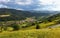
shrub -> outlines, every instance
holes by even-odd
[[[40,29],[40,28],[39,24],[36,24],[36,29]]]
[[[35,23],[36,27],[36,29],[40,29],[39,22],[36,21]]]
[[[14,23],[14,24],[11,25],[11,26],[13,29],[13,31],[21,29],[20,28],[20,26],[19,25]]]

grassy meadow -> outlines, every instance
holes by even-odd
[[[60,38],[60,28],[55,28],[53,29],[41,29],[35,30],[37,29],[27,30],[22,30],[11,32],[7,32],[7,31],[0,33],[0,38]]]
[[[36,29],[36,26],[32,25],[34,26],[30,26],[25,28],[21,28],[21,29],[17,31],[9,31],[9,29],[11,30],[13,28],[9,28],[8,27],[8,31],[4,31],[0,33],[0,38],[60,38],[60,28],[48,28],[48,27],[53,25],[54,27],[55,23],[56,22],[50,22],[46,23],[43,23],[39,24],[40,28],[41,29]],[[22,24],[23,27],[25,24]]]

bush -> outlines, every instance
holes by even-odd
[[[11,25],[11,26],[13,29],[13,31],[21,29],[20,28],[20,26],[19,25],[14,23],[14,24]]]
[[[36,28],[36,29],[40,29],[40,27],[37,23]]]
[[[36,27],[36,29],[40,29],[39,22],[36,21],[35,23]]]

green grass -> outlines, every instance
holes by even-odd
[[[56,24],[53,20],[53,22],[43,23],[39,24],[40,28],[43,29],[44,28],[48,28],[50,26],[54,26]],[[29,26],[25,28],[21,28],[20,30],[27,30],[36,29],[36,25],[31,25],[33,26]],[[22,24],[24,25],[20,25],[23,26],[27,24]]]
[[[55,22],[50,22],[46,23],[42,23],[38,25],[43,29],[36,29],[36,25],[30,26],[31,27],[22,28],[18,31],[14,31],[8,32],[10,31],[4,31],[1,33],[0,34],[0,38],[60,38],[60,27],[58,28],[48,29],[47,27],[51,26],[55,24]],[[12,30],[12,28],[8,28],[11,30]],[[25,25],[27,24],[23,24],[23,26]]]
[[[54,26],[56,24],[53,20],[53,22],[43,23],[39,24],[40,28],[46,28],[50,26]],[[27,27],[22,29],[26,29],[24,30],[29,29],[36,29],[36,25],[32,25],[34,26]]]
[[[0,33],[0,38],[60,38],[60,28],[56,28],[52,29],[41,29],[35,30],[37,29],[27,30],[23,30],[11,32],[4,32]]]
[[[43,23],[39,24],[41,28],[46,28],[50,26],[54,26],[56,24],[53,20],[53,22]]]

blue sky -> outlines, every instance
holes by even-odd
[[[56,11],[60,11],[60,0],[0,0],[0,8],[11,8],[21,10],[51,10]]]

